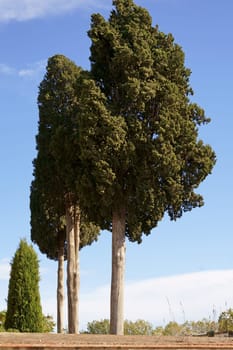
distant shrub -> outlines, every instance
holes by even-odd
[[[222,332],[233,332],[233,309],[228,309],[228,310],[221,313],[218,320],[219,326],[219,331]]]

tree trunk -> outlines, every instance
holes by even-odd
[[[111,299],[110,322],[110,334],[124,335],[124,285],[125,263],[125,253],[126,249],[125,240],[125,208],[113,212],[112,229],[112,269],[111,292]]]
[[[64,240],[62,236],[59,236],[58,241],[58,261],[57,282],[57,333],[62,333],[64,329]]]
[[[69,197],[69,201],[67,201],[66,213],[67,247],[67,283],[68,305],[68,332],[73,334],[77,334],[79,326],[78,313],[79,291],[80,282],[79,265],[79,251],[80,229],[80,210],[78,206],[73,205],[73,203]]]

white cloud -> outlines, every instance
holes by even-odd
[[[17,76],[21,78],[32,79],[37,79],[42,78],[42,77],[45,72],[46,64],[47,64],[47,60],[40,60],[25,67],[20,69],[17,69],[8,65],[4,63],[0,63],[0,75],[15,76]]]
[[[0,280],[7,280],[9,279],[10,269],[10,264],[8,259],[4,259],[0,260]]]
[[[81,8],[84,9],[95,9],[99,7],[106,7],[105,5],[111,2],[108,0],[42,0],[38,1],[34,0],[0,0],[0,22],[7,22],[12,20],[21,21],[29,20],[44,17],[50,15],[57,15],[57,14],[69,12],[73,10]]]
[[[28,78],[32,79],[35,78],[39,77],[45,70],[46,65],[47,61],[46,60],[42,60],[37,62],[36,62],[32,64],[25,68],[19,70],[18,73],[19,77]]]
[[[183,323],[186,320],[196,320],[204,318],[213,318],[216,314],[218,315],[228,307],[233,307],[233,270],[218,270],[214,271],[206,271],[188,274],[130,282],[126,282],[125,293],[125,318],[135,320],[139,318],[147,320],[151,322],[155,325],[164,325],[172,320]],[[110,286],[103,286],[88,294],[81,294],[80,299],[80,314],[81,328],[85,327],[86,323],[95,319],[109,318],[109,304]]]
[[[1,63],[0,64],[0,74],[7,75],[11,75],[15,73],[15,70],[11,67],[8,65]]]

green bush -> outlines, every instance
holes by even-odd
[[[26,240],[21,240],[18,248],[11,263],[11,270],[8,291],[7,308],[5,324],[5,330],[14,329],[23,332],[43,332],[43,318],[39,290],[39,265],[37,255],[32,246],[27,244]]]
[[[233,332],[233,309],[228,309],[228,310],[221,313],[218,320],[219,326],[219,331],[222,332]]]
[[[154,331],[153,328],[152,324],[144,320],[139,319],[134,322],[133,321],[125,320],[124,325],[124,334],[127,335],[152,335]],[[93,334],[109,334],[110,332],[110,323],[109,319],[104,319],[99,321],[95,320],[91,322],[88,322],[87,326],[87,330],[80,333]]]
[[[5,311],[0,311],[0,332],[4,332],[5,330],[5,325],[6,311],[4,310]]]
[[[48,333],[53,331],[55,326],[55,323],[52,317],[52,316],[49,315],[45,316],[43,314],[43,331],[44,333]]]
[[[127,335],[152,335],[154,332],[153,325],[149,322],[141,319],[137,319],[139,320],[133,321],[125,320],[124,325],[124,334]]]
[[[110,332],[110,321],[107,319],[103,319],[99,321],[95,320],[91,322],[88,322],[87,326],[87,330],[82,333],[93,334],[109,334]]]

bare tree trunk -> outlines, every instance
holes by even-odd
[[[64,329],[64,238],[61,236],[59,236],[58,241],[58,261],[57,282],[57,331],[58,333],[62,333]]]
[[[110,334],[124,335],[124,285],[125,263],[125,253],[126,249],[125,240],[125,209],[115,211],[113,212],[112,231],[112,269],[111,292],[111,299],[110,322]]]
[[[74,205],[70,198],[68,202],[67,200],[66,215],[67,244],[67,283],[68,305],[68,333],[78,333],[79,325],[78,315],[79,293],[80,280],[79,267],[79,251],[80,229],[80,211],[79,207]]]

